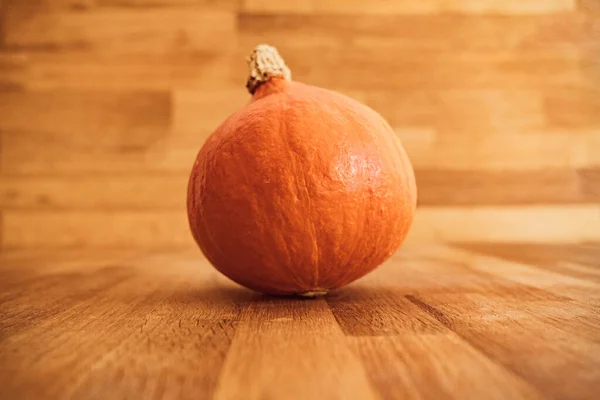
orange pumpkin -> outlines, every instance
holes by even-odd
[[[190,176],[187,202],[190,227],[196,241],[207,259],[221,272],[234,281],[251,289],[271,294],[295,294],[314,296],[345,285],[361,277],[388,259],[399,247],[411,226],[416,206],[416,183],[410,162],[399,140],[390,127],[378,113],[354,100],[336,92],[291,81],[289,71],[273,46],[258,45],[249,59],[250,75],[247,86],[253,97],[251,101],[224,121],[208,139],[198,154]]]

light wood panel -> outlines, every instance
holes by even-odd
[[[597,166],[600,162],[600,157],[597,150],[600,145],[600,131],[594,129],[588,130],[542,130],[516,133],[492,134],[476,136],[455,135],[451,132],[430,134],[427,129],[400,129],[395,129],[410,154],[415,168],[435,168],[466,171],[479,170],[507,171],[554,168],[571,168]]]
[[[75,10],[45,10],[37,8],[19,7],[14,4],[5,11],[3,43],[9,48],[27,49],[88,50],[100,53],[124,53],[141,52],[145,54],[199,51],[224,50],[235,45],[235,15],[230,12],[194,7],[128,9],[124,8],[104,8],[86,12]]]
[[[365,7],[365,2],[361,0],[325,0],[321,1],[315,0],[301,0],[290,3],[273,0],[244,0],[244,9],[255,12],[276,13],[338,13],[361,14],[367,13],[382,14],[396,13],[401,14],[421,13],[425,14],[447,12],[455,12],[473,14],[490,13],[509,14],[543,14],[547,13],[573,10],[576,5],[575,0],[526,0],[522,1],[514,0],[499,1],[455,0],[425,0],[421,1],[405,0],[396,1],[376,0],[369,3],[368,7]]]
[[[73,210],[64,212],[44,211],[8,210],[3,213],[3,229],[6,234],[3,238],[3,244],[6,249],[23,247],[30,248],[73,247],[144,247],[153,248],[188,247],[193,244],[186,216],[179,208],[175,211],[147,210],[133,210],[122,209],[117,211],[100,210],[88,211]]]
[[[323,382],[328,382],[328,386],[335,389],[329,391],[336,399],[367,399],[376,398],[375,393],[365,376],[363,367],[344,340],[344,336],[325,300],[321,299],[308,303],[299,302],[295,300],[273,299],[249,305],[241,315],[233,342],[216,389],[215,399],[237,399],[242,397],[252,399],[289,397],[296,393],[308,398],[323,396]],[[285,368],[278,371],[276,366],[282,361],[284,353],[286,365],[296,365],[294,369]],[[308,351],[315,356],[309,358],[305,357]],[[273,385],[274,374],[277,376],[277,385]],[[260,336],[254,336],[252,332],[261,332]]]
[[[109,209],[134,211],[139,210],[179,210],[185,206],[187,185],[187,178],[181,174],[158,173],[134,174],[83,174],[68,176],[57,175],[53,176],[5,176],[0,183],[0,206],[9,209],[20,209],[35,210],[44,209],[56,211]]]
[[[595,398],[600,387],[600,282],[597,274],[599,241],[588,245],[532,246],[517,242],[519,260],[504,259],[508,246],[474,242],[460,247],[436,246],[412,247],[356,283],[317,299],[277,298],[251,292],[228,281],[195,252],[144,252],[140,255],[119,252],[5,253],[0,258],[0,384],[8,397],[21,399],[88,397],[185,399],[189,398],[302,399],[316,397],[348,399],[440,399],[489,398],[494,399]],[[557,271],[553,266],[568,262],[579,267]]]
[[[528,242],[549,242],[554,243],[596,241],[600,240],[600,203],[582,205],[562,206],[533,205],[505,207],[483,206],[465,208],[461,207],[433,207],[421,208],[417,214],[412,230],[409,235],[408,240],[429,241],[472,241],[509,242],[515,241]]]
[[[276,45],[292,69],[293,79],[338,90],[374,108],[386,118],[405,146],[414,165],[419,187],[419,211],[408,245],[434,240],[459,241],[487,240],[568,243],[599,239],[598,212],[600,197],[600,80],[598,56],[600,47],[600,11],[594,0],[455,1],[451,0],[352,1],[198,0],[3,0],[0,6],[0,187],[1,248],[108,247],[194,247],[185,222],[185,196],[188,172],[202,143],[225,118],[250,100],[244,88],[246,72],[245,58],[254,45],[265,42]]]

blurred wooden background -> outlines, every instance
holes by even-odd
[[[415,167],[419,186],[419,212],[409,241],[579,242],[600,240],[600,1],[596,0],[151,0],[0,0],[0,195],[2,248],[111,247],[187,247],[193,245],[185,213],[185,193],[188,172],[203,141],[224,118],[247,101],[245,58],[255,44],[266,42],[278,47],[298,81],[338,90],[361,100],[386,117],[404,143]]]

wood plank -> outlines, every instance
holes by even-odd
[[[586,205],[541,206],[484,206],[467,208],[455,207],[421,207],[416,214],[415,220],[407,239],[410,242],[443,241],[466,242],[480,241],[513,242],[518,241],[539,243],[544,242],[554,243],[561,242],[571,243],[600,240],[600,232],[597,228],[600,224],[600,207],[597,203]]]
[[[188,174],[198,152],[210,134],[232,114],[249,102],[251,97],[240,84],[237,88],[229,87],[217,90],[176,90],[173,94],[173,109],[172,124],[169,135],[154,145],[158,152],[150,156],[154,169],[161,171],[170,171],[175,173]]]
[[[473,14],[502,14],[509,15],[532,14],[543,14],[555,12],[568,11],[575,9],[575,0],[527,0],[523,1],[509,0],[500,2],[491,0],[484,1],[472,0],[426,0],[417,2],[409,0],[403,0],[391,2],[384,0],[371,1],[366,8],[362,0],[324,0],[320,1],[312,0],[300,0],[292,3],[273,0],[244,0],[244,10],[251,12],[276,14],[283,13],[320,13],[327,14],[331,13],[354,14],[360,13],[381,14],[406,14],[421,13],[425,14],[432,13],[451,12]]]
[[[54,90],[34,92],[0,92],[0,130],[5,132],[16,131],[7,135],[32,136],[32,140],[60,142],[66,147],[84,147],[98,149],[120,149],[124,151],[148,148],[154,142],[167,133],[171,120],[171,99],[169,93],[160,91],[111,93],[96,91],[77,91]]]
[[[179,52],[171,54],[158,54],[154,53],[142,54],[137,53],[115,54],[81,51],[58,52],[50,51],[15,51],[3,53],[4,63],[12,63],[12,77],[9,83],[14,86],[22,87],[32,90],[46,90],[53,89],[70,90],[101,90],[106,91],[169,90],[175,88],[195,89],[199,90],[221,88],[230,84],[240,85],[240,81],[246,74],[243,58],[234,60],[242,66],[239,76],[232,74],[232,65],[230,56],[198,52]]]
[[[67,131],[64,135],[59,133],[33,132],[25,133],[16,131],[0,132],[2,139],[2,171],[9,174],[34,173],[44,174],[61,172],[78,173],[89,172],[138,171],[143,168],[147,163],[145,155],[146,147],[137,145],[121,147],[118,142],[112,145],[97,146],[84,137],[69,136]],[[130,139],[125,136],[119,136],[126,141]]]
[[[185,209],[185,193],[188,175],[185,171],[172,173],[156,172],[143,173],[57,176],[4,176],[0,184],[0,206],[9,209],[88,209],[92,208],[113,209]],[[460,172],[432,170],[416,170],[419,187],[419,205],[424,206],[445,206],[562,204],[600,202],[600,194],[593,191],[597,186],[590,176],[583,192],[579,189],[576,172],[567,170],[561,171],[479,172]]]
[[[575,90],[557,90],[544,93],[544,101],[545,115],[549,125],[558,128],[570,128],[579,129],[589,127],[594,127],[600,125],[600,87],[592,86]]]
[[[188,174],[165,174],[149,173],[147,174],[88,174],[68,176],[3,176],[0,182],[0,206],[4,209],[57,210],[63,210],[67,211],[100,209],[104,211],[111,210],[131,211],[140,210],[185,210],[186,194]]]
[[[474,253],[470,251],[466,252],[455,248],[446,250],[450,253],[454,252],[454,257],[461,258],[467,256],[470,260],[470,267],[474,270],[513,281],[527,286],[536,288],[563,298],[570,299],[587,308],[589,315],[596,316],[596,310],[600,304],[600,295],[598,295],[598,285],[592,281],[573,275],[573,270],[563,273],[559,273],[534,265],[511,261]],[[585,246],[597,249],[599,241],[587,243]],[[458,246],[470,245],[465,243]]]
[[[363,94],[364,103],[379,112],[393,127],[416,126],[431,126],[443,132],[449,132],[453,135],[474,135],[483,136],[495,133],[520,132],[526,130],[539,130],[547,127],[542,99],[538,91],[526,90],[506,90],[428,90],[382,91],[370,90]]]
[[[177,144],[185,146],[194,145],[198,150],[209,135],[227,118],[250,101],[251,97],[241,83],[238,88],[225,88],[218,90],[207,91],[193,90],[178,90],[173,93],[173,121],[169,145]]]
[[[471,243],[458,246],[461,248],[513,261],[537,266],[550,271],[569,276],[577,277],[600,283],[600,272],[597,268],[600,264],[600,249],[592,246],[585,246],[578,244],[564,245],[566,244],[556,244],[552,245],[542,244],[520,244],[508,243],[504,244],[478,243]]]
[[[600,201],[600,196],[596,196],[592,193],[586,194],[576,170],[564,169],[559,170],[555,169],[514,171],[487,171],[475,170],[469,171],[427,170],[418,169],[415,171],[419,192],[419,202],[420,206],[438,205],[461,206],[480,205],[554,204],[582,203]]]
[[[463,253],[457,254],[444,246],[430,243],[416,245],[403,245],[400,250],[393,255],[389,261],[351,286],[330,294],[327,299],[331,302],[335,302],[338,296],[345,300],[351,305],[351,299],[355,296],[377,300],[379,292],[386,296],[392,295],[396,298],[403,297],[416,293],[449,293],[453,292],[466,293],[489,293],[508,290],[515,291],[524,289],[516,284],[499,276],[476,270],[469,267],[469,257]],[[393,324],[385,325],[378,331],[398,331]],[[341,307],[346,303],[340,302]],[[385,298],[381,301],[386,304]],[[332,311],[336,308],[332,305]]]
[[[452,131],[440,132],[425,128],[418,129],[401,127],[394,130],[402,141],[415,169],[477,170],[494,171],[517,171],[539,169],[587,168],[600,164],[600,153],[594,149],[600,148],[600,133],[594,129],[577,131],[555,130],[550,129],[499,134],[477,135],[454,135]]]
[[[24,134],[20,132],[0,132],[3,145],[1,163],[1,170],[8,175],[21,175],[25,174],[56,175],[62,174],[73,175],[80,175],[84,173],[127,173],[131,172],[140,173],[170,173],[189,174],[191,167],[203,141],[200,136],[197,144],[177,147],[177,142],[173,141],[176,147],[171,148],[167,137],[152,143],[150,147],[137,145],[123,147],[106,145],[102,147],[82,140],[77,142],[73,138],[65,139],[64,135],[51,134],[40,132]]]
[[[135,142],[135,135],[129,138],[125,134],[117,137],[125,142],[96,146],[82,137],[42,132],[1,132],[3,147],[2,167],[4,172],[12,174],[33,173],[67,173],[129,171],[166,171],[188,173],[195,158],[205,139],[212,130],[212,122],[204,129],[202,119],[189,118],[183,118],[178,124],[179,133],[161,137],[143,138]],[[527,170],[579,168],[583,170],[593,170],[593,166],[600,165],[600,153],[594,150],[600,146],[600,132],[592,130],[588,131],[553,132],[549,131],[525,132],[517,135],[501,134],[473,137],[469,135],[452,135],[448,132],[438,134],[430,128],[396,128],[396,133],[401,139],[416,170],[481,171],[522,171]],[[589,174],[580,179],[583,185],[590,179],[592,183],[586,186],[586,193],[593,193],[593,175]],[[589,194],[585,196],[591,201],[596,198],[594,194]],[[141,135],[160,132],[140,131]],[[194,134],[199,127],[202,131]]]
[[[31,280],[20,284],[11,300],[1,307],[5,340],[0,352],[0,361],[4,367],[1,379],[6,391],[20,394],[19,398],[33,398],[42,396],[63,397],[88,397],[90,393],[102,397],[130,398],[134,397],[193,398],[198,392],[209,395],[213,392],[235,330],[236,320],[252,294],[234,287],[212,273],[198,275],[194,266],[179,265],[175,274],[150,263],[150,265],[111,267],[107,264],[87,270],[72,267],[46,276],[32,271]],[[9,350],[28,348],[26,353]],[[140,363],[139,354],[144,354],[145,362]],[[163,381],[153,379],[158,373]],[[46,293],[47,297],[38,296],[40,292]],[[205,285],[212,280],[212,287]]]
[[[482,296],[477,294],[461,295],[435,295],[422,298],[413,298],[415,302],[459,334],[465,340],[485,355],[532,384],[545,396],[577,398],[593,398],[593,394],[597,391],[600,374],[596,367],[600,361],[600,344],[588,339],[597,337],[600,320],[587,326],[587,331],[577,333],[570,328],[570,321],[589,315],[589,311],[574,304],[562,307],[552,301],[524,301],[508,293],[502,296]],[[486,321],[476,325],[472,324],[473,320]],[[561,379],[568,374],[570,379]],[[518,336],[511,334],[518,331]]]
[[[582,192],[586,199],[591,202],[596,201],[600,198],[600,168],[591,168],[578,171],[581,187]]]
[[[474,271],[485,273],[493,276],[497,278],[503,278],[522,285],[539,289],[546,293],[545,297],[548,298],[551,293],[554,297],[559,296],[558,300],[568,300],[573,297],[564,293],[573,293],[570,289],[574,288],[589,296],[597,287],[597,283],[567,274],[561,274],[533,265],[487,256],[469,251],[459,250],[463,245],[470,246],[474,241],[467,243],[454,243],[454,257],[460,258],[469,257],[470,262],[469,265]],[[598,242],[590,242],[596,246]],[[587,297],[592,299],[596,296],[591,296]],[[526,242],[527,246],[533,243]]]
[[[327,296],[327,300],[338,321],[347,335],[378,336],[387,336],[396,332],[410,334],[427,334],[443,332],[440,326],[417,313],[419,319],[407,318],[397,321],[396,314],[408,314],[405,310],[415,313],[413,309],[404,303],[406,299],[418,294],[424,295],[447,294],[453,293],[464,294],[468,293],[501,296],[507,292],[522,299],[537,300],[541,299],[557,301],[569,299],[564,296],[550,293],[541,287],[530,285],[528,281],[514,280],[502,275],[502,269],[496,264],[494,274],[484,268],[477,268],[471,264],[479,260],[477,254],[458,250],[434,243],[404,246],[383,265],[371,273],[349,286],[332,292]],[[361,299],[361,302],[369,304],[368,315],[356,309],[354,299]],[[569,283],[578,283],[582,280],[574,279]],[[531,279],[540,278],[536,276]]]
[[[600,5],[594,0],[578,0],[577,4],[579,9],[583,11],[592,15],[596,15],[600,14]]]
[[[497,133],[503,134],[544,129],[546,121],[541,99],[537,92],[524,90],[493,90],[481,91],[461,90],[459,91],[445,91],[439,95],[439,105],[435,111],[438,116],[434,121],[436,128],[441,132],[450,132],[454,135],[464,134],[469,135],[485,136]]]
[[[401,336],[381,337],[359,337],[350,339],[353,348],[367,367],[369,376],[382,398],[391,399],[452,399],[456,398],[523,399],[543,399],[540,393],[525,381],[492,361],[455,335],[447,331],[439,334],[406,334]],[[389,382],[397,382],[396,386],[391,386]],[[451,366],[445,362],[451,359]]]
[[[586,265],[592,267],[600,266],[600,249],[594,246],[582,244],[556,244],[550,245],[546,244],[498,243],[466,243],[459,246],[461,248],[511,260],[541,267],[545,269],[552,266],[558,266],[563,262],[571,262]],[[573,276],[578,275],[574,271]],[[590,273],[594,274],[590,268]]]
[[[263,296],[238,287],[201,260],[199,251],[181,253],[146,251],[136,256],[129,249],[120,256],[112,250],[97,252],[25,253],[0,256],[0,335],[0,364],[7,366],[0,375],[1,387],[20,398],[54,397],[186,398],[194,396],[222,398],[312,398],[323,392],[327,398],[594,398],[598,388],[600,329],[598,282],[571,276],[572,271],[558,274],[539,265],[516,263],[440,245],[409,248],[391,260],[389,266],[332,295],[337,296],[335,316],[328,307],[329,297],[309,300]],[[436,329],[423,331],[413,322],[428,319]],[[573,247],[573,255],[583,251],[599,250],[597,244]],[[338,315],[345,315],[344,332],[335,322]],[[399,327],[395,336],[380,328]],[[556,290],[568,292],[574,295],[556,294]],[[367,330],[370,319],[375,329]]]
[[[31,0],[25,3],[20,0],[1,0],[4,7],[13,9],[37,7],[50,8],[69,8],[75,10],[81,10],[89,8],[97,4],[97,0]]]
[[[177,211],[67,211],[63,212],[47,211],[26,211],[8,210],[3,212],[3,248],[18,248],[27,247],[31,248],[66,247],[143,247],[166,248],[188,248],[196,246],[189,231],[186,213],[181,210]]]
[[[405,334],[425,334],[438,333],[444,331],[444,327],[436,320],[403,297],[398,295],[398,291],[389,289],[378,289],[355,285],[354,287],[340,290],[333,293],[326,299],[332,312],[345,335],[350,336],[383,336]]]
[[[20,90],[24,81],[25,62],[24,57],[14,54],[8,54],[0,51],[0,90]],[[2,34],[0,29],[0,45],[2,42]]]
[[[271,42],[285,38],[285,48],[290,49],[317,47],[335,49],[343,48],[347,51],[357,51],[369,47],[385,48],[403,52],[416,49],[423,53],[459,51],[463,53],[477,52],[488,53],[503,51],[521,52],[534,50],[559,51],[566,46],[580,47],[591,42],[586,15],[581,13],[561,13],[535,16],[463,15],[452,13],[391,15],[393,14],[372,15],[365,13],[358,13],[354,15],[332,14],[323,15],[308,13],[297,14],[241,13],[238,20],[241,47],[250,47],[259,42]],[[287,5],[294,8],[296,3]]]
[[[239,7],[240,0],[95,0],[98,5],[103,6],[139,7],[152,7],[161,6],[170,7],[184,5],[200,5],[212,9],[222,9],[236,11]]]
[[[233,399],[242,397],[246,399],[279,398],[312,398],[319,397],[353,399],[370,399],[376,397],[365,375],[363,367],[345,342],[342,333],[324,299],[303,301],[284,299],[265,299],[250,305],[243,313],[220,379],[215,399]],[[282,365],[294,365],[293,369],[281,368]],[[307,359],[306,354],[313,355]],[[245,360],[253,360],[250,364]]]
[[[235,43],[235,17],[233,13],[200,7],[148,9],[141,8],[134,10],[114,8],[81,10],[60,10],[48,9],[42,12],[38,8],[20,7],[10,7],[4,19],[5,28],[4,45],[10,48],[27,49],[86,50],[102,53],[161,53],[203,51],[225,52]]]
[[[294,79],[318,86],[340,89],[361,90],[432,90],[451,89],[474,90],[536,90],[560,87],[582,87],[584,82],[581,70],[579,51],[567,46],[559,51],[494,52],[490,53],[424,52],[419,49],[402,51],[402,57],[398,57],[391,47],[363,47],[356,49],[319,47],[287,49],[285,36],[271,42],[281,50],[281,54],[292,71]],[[243,58],[247,52],[245,48],[237,58]],[[314,64],[318,59],[318,69]],[[377,73],[372,69],[375,65]]]

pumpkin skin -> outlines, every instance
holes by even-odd
[[[189,179],[187,209],[192,234],[205,256],[216,269],[234,281],[248,288],[265,293],[283,295],[291,294],[318,295],[352,282],[379,266],[397,250],[407,234],[416,210],[416,182],[410,162],[399,140],[381,116],[371,109],[339,93],[275,77],[257,87],[251,102],[229,117],[207,140],[198,154]]]

